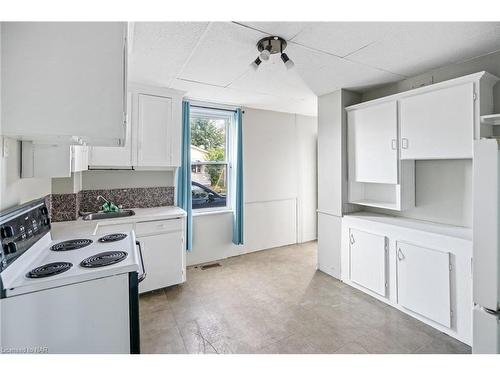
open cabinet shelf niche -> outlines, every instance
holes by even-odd
[[[349,203],[393,210],[402,211],[411,208],[415,206],[415,162],[411,160],[400,161],[400,184],[377,183],[373,183],[353,181],[349,181],[348,192]]]

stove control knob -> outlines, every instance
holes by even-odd
[[[4,252],[6,255],[11,254],[13,254],[17,252],[17,246],[15,242],[10,242],[5,246],[4,247]]]
[[[44,205],[41,209],[42,214],[46,216],[48,215],[48,208],[45,206]]]
[[[5,227],[1,227],[0,234],[2,239],[5,238],[13,237],[14,235],[14,231],[12,226],[3,226]]]

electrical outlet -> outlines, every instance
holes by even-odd
[[[6,158],[9,156],[9,144],[7,138],[3,138],[2,141],[2,155],[5,159]]]

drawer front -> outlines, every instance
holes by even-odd
[[[124,232],[128,232],[133,231],[134,227],[133,223],[113,224],[108,224],[98,223],[97,226],[95,234],[98,235],[102,235],[114,233]]]
[[[143,236],[156,234],[161,233],[166,233],[173,232],[182,231],[182,219],[170,219],[166,220],[160,220],[156,221],[140,222],[136,223],[136,234],[138,237]]]

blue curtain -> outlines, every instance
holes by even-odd
[[[191,171],[190,148],[191,143],[190,128],[190,105],[188,101],[183,101],[182,106],[182,138],[181,165],[178,169],[177,174],[176,204],[187,212],[186,229],[186,248],[188,251],[192,250],[192,202],[191,179]]]
[[[235,188],[233,205],[234,209],[233,224],[233,236],[232,240],[235,245],[243,245],[243,206],[244,208],[243,199],[243,166],[242,133],[242,113],[241,109],[237,109],[235,115],[235,165],[233,169],[236,173],[235,180]]]

